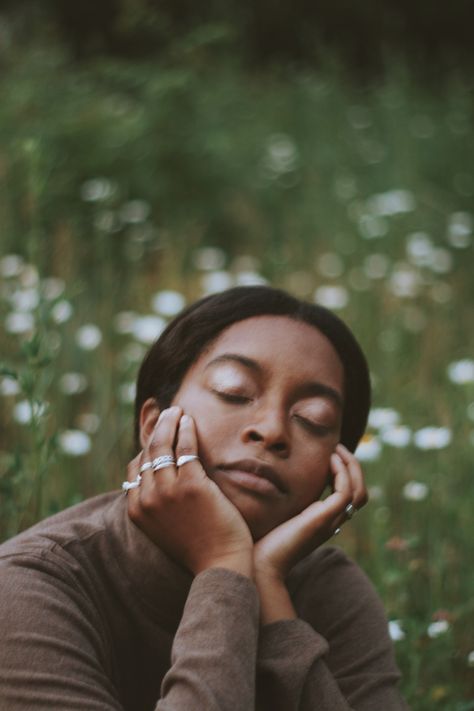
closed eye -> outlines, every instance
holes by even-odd
[[[311,433],[316,435],[323,436],[329,434],[332,428],[325,426],[303,417],[300,415],[294,415],[298,422],[307,430]]]
[[[229,403],[238,404],[244,404],[248,403],[252,398],[242,395],[213,389],[212,392],[216,395],[222,400]]]

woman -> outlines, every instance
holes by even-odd
[[[362,472],[352,453],[365,428],[370,400],[370,383],[364,356],[349,329],[332,313],[269,287],[241,287],[200,300],[175,319],[149,351],[140,370],[137,386],[135,433],[138,454],[130,464],[124,494],[105,494],[60,513],[0,547],[0,707],[10,710],[165,711],[250,711],[257,708],[272,711],[393,711],[406,708],[396,689],[398,676],[381,603],[363,573],[336,548],[321,547],[367,500]]]

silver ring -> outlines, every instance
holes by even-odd
[[[166,467],[174,465],[176,461],[173,455],[163,455],[156,458],[152,460],[152,468],[155,472]]]
[[[142,473],[152,468],[153,468],[153,462],[151,461],[146,461],[148,462],[144,462],[140,467],[139,471]]]
[[[353,504],[351,503],[350,503],[345,507],[345,511],[344,509],[347,518],[350,519],[353,517],[356,511],[356,510]]]
[[[139,487],[142,479],[141,475],[139,474],[132,482],[126,481],[123,482],[121,487],[123,491],[127,493],[129,490],[134,489]]]
[[[180,467],[189,462],[194,461],[199,459],[200,458],[196,455],[183,455],[178,458],[176,465],[178,467]]]
[[[339,527],[334,530],[333,536],[336,536],[341,532],[341,528]]]

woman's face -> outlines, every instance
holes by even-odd
[[[320,496],[327,480],[330,456],[339,441],[343,406],[343,366],[330,341],[311,325],[282,316],[258,316],[238,322],[226,329],[198,359],[187,373],[173,401],[195,420],[199,442],[199,456],[208,475],[240,512],[248,524],[254,539],[258,539],[278,525],[301,511]]]

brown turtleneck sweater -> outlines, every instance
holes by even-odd
[[[128,519],[124,495],[112,493],[93,498],[46,520],[0,546],[0,708],[4,711],[321,711],[401,711],[407,708],[396,688],[398,677],[382,605],[363,572],[338,549],[323,547],[304,560],[290,574],[288,585],[299,619],[281,621],[259,628],[259,606],[256,588],[251,580],[226,569],[209,569],[194,578],[169,559]]]

